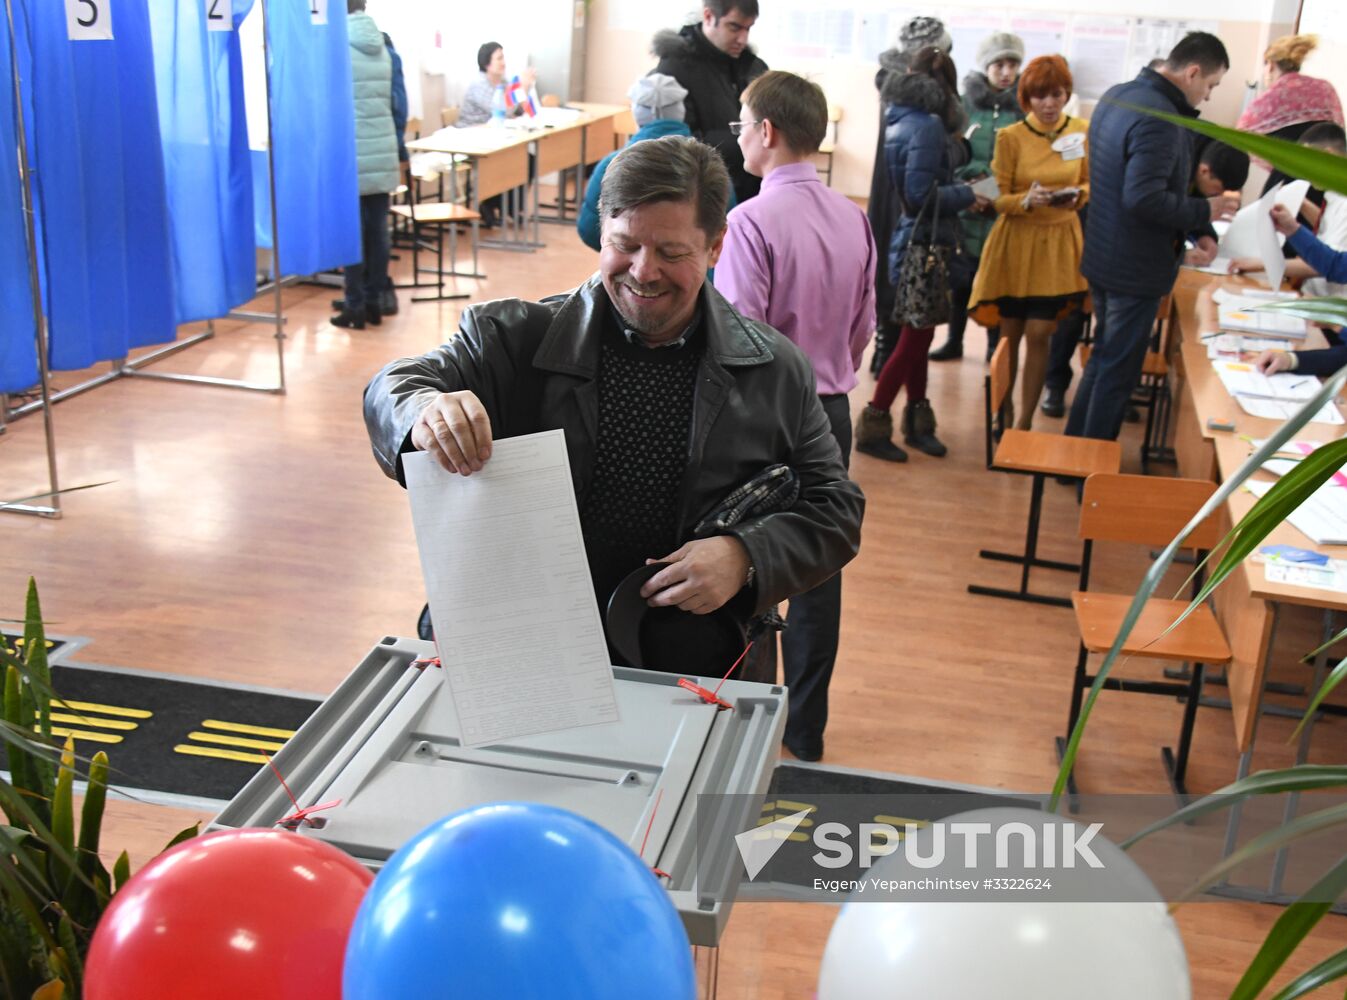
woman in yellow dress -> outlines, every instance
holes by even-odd
[[[1026,344],[1021,379],[1021,404],[1017,428],[1029,430],[1046,377],[1051,337],[1059,319],[1082,304],[1088,286],[1079,269],[1083,243],[1078,211],[1088,199],[1087,121],[1065,114],[1064,108],[1072,94],[1072,78],[1065,59],[1051,54],[1030,61],[1019,78],[1018,97],[1027,119],[999,131],[991,168],[1001,193],[994,202],[998,217],[988,237],[970,297],[969,312],[984,328],[998,324],[1011,356],[1012,386],[1017,372],[1020,340]],[[1009,426],[1014,409],[1008,406],[1000,425]]]

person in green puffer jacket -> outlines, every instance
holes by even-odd
[[[980,70],[971,71],[964,79],[963,104],[969,120],[968,140],[971,147],[971,160],[955,174],[958,180],[973,181],[990,175],[996,132],[1025,118],[1017,98],[1017,82],[1024,55],[1024,42],[1013,33],[1000,32],[987,36],[978,47],[977,59]],[[951,267],[952,310],[946,342],[931,352],[928,358],[933,361],[957,360],[963,356],[963,339],[967,318],[967,305],[982,248],[994,221],[994,209],[981,210],[969,209],[960,216],[965,267]],[[997,335],[994,328],[988,331],[988,358],[995,344]]]
[[[361,227],[362,259],[344,267],[344,305],[332,322],[334,326],[356,329],[381,323],[380,297],[386,282],[390,253],[388,223],[390,196],[400,182],[399,148],[392,110],[393,72],[392,63],[383,34],[365,10],[366,0],[347,0],[349,49],[352,62],[356,151]]]

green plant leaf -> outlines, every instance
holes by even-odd
[[[1306,711],[1287,742],[1294,742],[1325,699],[1347,676],[1347,659],[1343,659],[1329,674],[1311,701]]]
[[[36,709],[37,731],[44,739],[51,740],[50,701],[50,672],[47,655],[46,639],[38,592],[35,579],[30,576],[26,598],[23,659],[29,684],[24,685],[24,695],[32,699]],[[33,777],[37,779],[39,787],[35,789],[43,800],[50,800],[55,788],[55,773],[47,761],[35,756],[32,760]]]
[[[1347,948],[1323,961],[1299,977],[1274,996],[1272,1000],[1293,1000],[1306,995],[1335,980],[1347,975]]]
[[[164,850],[166,851],[178,845],[199,835],[200,831],[200,823],[199,821],[181,830],[165,845]]]
[[[1313,321],[1338,326],[1347,325],[1347,299],[1337,298],[1304,298],[1260,303],[1252,307],[1252,311],[1274,311],[1301,317]]]
[[[1233,806],[1252,796],[1347,788],[1347,766],[1306,764],[1290,768],[1257,772],[1231,784],[1149,825],[1120,843],[1124,851],[1146,837],[1160,830],[1179,823],[1189,823],[1206,814]]]
[[[1284,824],[1255,837],[1213,866],[1179,896],[1175,903],[1181,903],[1196,896],[1218,882],[1247,861],[1299,839],[1338,827],[1347,826],[1347,803],[1299,816]]]
[[[1347,368],[1327,380],[1317,394],[1270,436],[1235,473],[1223,482],[1188,523],[1151,564],[1125,614],[1117,635],[1096,672],[1095,679],[1084,701],[1074,729],[1070,734],[1049,802],[1049,811],[1056,811],[1075,763],[1083,736],[1094,706],[1120,654],[1123,645],[1185,540],[1209,516],[1225,504],[1229,497],[1287,442],[1293,438],[1322,406],[1338,394],[1347,380]],[[1251,552],[1274,526],[1267,504],[1259,511],[1258,504],[1231,530],[1226,555],[1237,542]],[[1238,565],[1238,560],[1227,564],[1223,574],[1219,564],[1204,588],[1202,600]],[[1260,500],[1265,501],[1278,492],[1277,504],[1286,496],[1286,489],[1279,491],[1280,481]],[[1166,631],[1171,630],[1195,610],[1198,602],[1194,601]],[[1326,446],[1313,452],[1306,461],[1325,450]]]
[[[1286,908],[1270,930],[1263,944],[1232,994],[1230,1000],[1254,1000],[1303,940],[1347,889],[1347,857],[1346,856],[1298,900]]]
[[[57,936],[62,946],[66,960],[65,977],[70,988],[72,996],[80,997],[83,972],[81,957],[82,947],[87,947],[87,942],[77,940],[75,927],[68,915],[62,915],[57,928]]]
[[[86,791],[82,809],[77,851],[79,873],[72,873],[65,885],[62,897],[63,906],[75,921],[82,925],[93,925],[111,893],[103,887],[110,879],[98,855],[102,820],[106,798],[108,769],[107,755],[99,750],[91,760]]]
[[[131,878],[130,860],[128,852],[124,850],[118,855],[113,867],[112,877],[113,895]]]
[[[1294,142],[1217,125],[1211,122],[1129,105],[1132,109],[1213,138],[1242,151],[1264,159],[1278,169],[1294,177],[1305,179],[1321,190],[1347,193],[1347,160],[1340,156]]]
[[[52,807],[51,832],[60,844],[68,851],[73,853],[75,848],[73,808],[74,752],[74,740],[67,738],[60,765]],[[64,879],[57,880],[63,884]]]
[[[1300,662],[1308,664],[1311,663],[1321,654],[1347,637],[1347,629],[1344,629],[1322,644],[1302,657]]]

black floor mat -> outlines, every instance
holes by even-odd
[[[264,763],[263,751],[273,754],[322,700],[248,688],[227,687],[178,677],[159,677],[89,664],[58,664],[52,667],[52,687],[71,708],[53,707],[53,732],[71,731],[76,734],[76,750],[82,757],[104,749],[109,756],[112,783],[124,789],[175,794],[228,802]]]

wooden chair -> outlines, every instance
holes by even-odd
[[[412,249],[411,227],[405,216],[393,212],[393,206],[404,204],[409,200],[409,183],[402,183],[391,194],[390,214],[392,223],[392,249]],[[405,124],[404,137],[410,141],[420,137],[422,126],[421,118],[409,118]],[[397,255],[393,254],[393,259],[397,259]]]
[[[825,176],[825,183],[830,187],[831,183],[838,131],[843,112],[841,105],[829,104],[828,109],[828,127],[825,137],[818,150],[818,155],[824,158],[824,164],[819,171]]]
[[[558,94],[545,94],[540,97],[540,103],[542,107],[556,108],[561,106],[561,100]]]
[[[481,217],[479,213],[454,202],[424,202],[419,199],[419,181],[404,167],[404,178],[408,193],[406,203],[393,205],[390,210],[396,217],[406,218],[411,230],[413,258],[413,281],[397,287],[412,288],[434,287],[437,294],[411,297],[413,302],[438,301],[468,298],[470,293],[444,293],[443,288],[447,277],[478,277],[479,224]],[[465,224],[471,226],[472,272],[460,272],[457,268],[457,242],[458,226]],[[436,268],[421,267],[418,256],[429,244],[427,230],[433,236],[436,255]],[[450,269],[444,270],[444,248],[446,236],[449,244]],[[421,274],[433,274],[437,280],[428,282],[421,280]]]
[[[1106,654],[1118,635],[1133,595],[1090,590],[1090,562],[1096,540],[1164,548],[1179,532],[1218,488],[1211,481],[1116,474],[1097,474],[1085,480],[1079,530],[1083,545],[1080,588],[1071,595],[1080,642],[1071,695],[1067,735],[1056,740],[1059,757],[1077,721],[1084,696],[1096,678],[1086,670],[1090,653]],[[1111,673],[1104,683],[1105,689],[1180,698],[1185,704],[1176,751],[1162,747],[1162,760],[1172,788],[1177,795],[1186,795],[1185,774],[1206,666],[1228,664],[1233,654],[1209,604],[1204,604],[1169,633],[1163,634],[1188,605],[1186,600],[1149,599],[1122,647],[1123,655],[1188,664],[1191,668],[1186,681],[1123,679]],[[1185,541],[1185,548],[1193,549],[1198,561],[1221,540],[1221,531],[1215,514],[1202,522]],[[1201,588],[1204,575],[1199,569],[1193,580],[1193,595]]]
[[[460,116],[460,109],[456,106],[447,106],[441,108],[440,117],[441,127],[444,128],[452,127],[457,124]]]
[[[639,129],[632,111],[628,108],[614,116],[614,125],[615,137],[619,148],[625,145]]]
[[[986,462],[989,469],[1030,475],[1033,481],[1024,550],[1022,555],[981,549],[979,556],[984,559],[1016,563],[1022,567],[1020,586],[1015,590],[977,585],[968,585],[969,593],[1064,607],[1072,606],[1067,598],[1036,593],[1029,590],[1030,571],[1035,567],[1070,572],[1077,572],[1081,565],[1038,558],[1037,549],[1044,483],[1048,476],[1084,479],[1096,473],[1118,472],[1121,464],[1121,450],[1118,442],[1064,436],[1046,432],[1003,429],[998,443],[992,429],[993,414],[1000,414],[1010,388],[1010,362],[1008,341],[1001,339],[993,355],[985,383]]]

